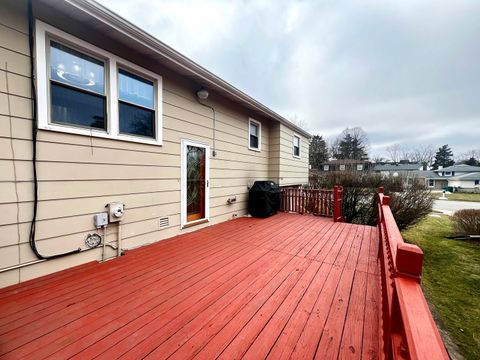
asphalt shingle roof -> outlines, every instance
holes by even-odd
[[[413,171],[417,170],[417,171],[422,168],[421,164],[416,163],[414,164],[391,164],[377,165],[374,167],[374,171]]]

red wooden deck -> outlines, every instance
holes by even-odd
[[[379,326],[380,284],[377,229],[373,227],[339,223],[326,218],[282,213],[267,219],[240,218],[128,252],[125,256],[105,263],[91,263],[0,290],[0,358],[52,358],[148,358],[205,359],[318,358],[378,358],[381,333]]]

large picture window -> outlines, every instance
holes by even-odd
[[[38,127],[41,129],[159,145],[162,145],[162,77],[139,66],[42,22],[37,19],[35,28],[36,68],[38,119]]]

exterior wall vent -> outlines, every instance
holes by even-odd
[[[161,228],[169,226],[169,219],[168,217],[164,217],[159,219],[159,227]]]

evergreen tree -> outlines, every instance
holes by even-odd
[[[439,148],[435,156],[435,160],[433,164],[433,168],[438,170],[439,166],[442,166],[443,168],[454,165],[453,154],[453,153],[448,144],[446,144]]]
[[[335,147],[335,151],[334,156],[338,159],[368,160],[367,150],[368,144],[368,139],[364,131],[360,128],[351,128],[353,129],[346,128],[342,133],[337,139],[337,144]]]
[[[480,161],[477,160],[473,157],[470,158],[464,162],[464,164],[472,166],[480,166]]]
[[[328,161],[328,153],[326,141],[319,135],[314,135],[310,144],[309,155],[309,163],[312,168],[319,169],[321,164]]]

